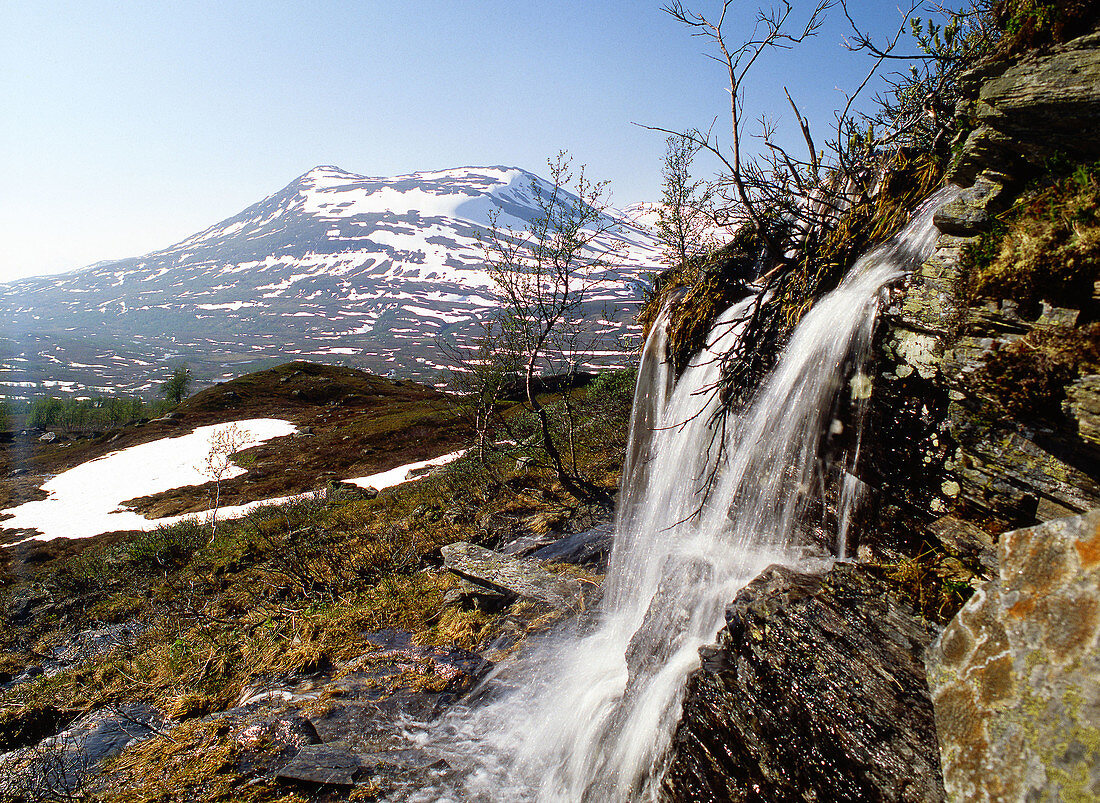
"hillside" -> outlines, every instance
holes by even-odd
[[[0,471],[11,478],[16,467],[22,470],[4,484],[3,509],[43,495],[37,489],[43,478],[120,450],[160,439],[178,437],[202,426],[267,417],[284,420],[297,427],[297,433],[242,451],[237,459],[248,471],[221,484],[221,503],[227,506],[303,493],[324,486],[326,481],[365,476],[451,452],[468,438],[468,425],[450,398],[434,389],[408,382],[388,380],[350,369],[296,361],[211,387],[192,396],[167,417],[89,439],[42,442],[37,431],[18,434],[12,443],[0,444]],[[133,507],[155,518],[202,510],[211,507],[211,482],[134,501]],[[6,531],[7,541],[20,536]]]

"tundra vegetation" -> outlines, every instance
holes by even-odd
[[[83,713],[125,702],[150,703],[179,724],[115,759],[103,775],[53,794],[75,800],[306,800],[308,794],[281,785],[247,762],[221,717],[256,682],[339,668],[377,648],[366,636],[389,627],[408,630],[416,645],[450,645],[482,651],[506,631],[515,649],[526,632],[552,624],[554,616],[520,604],[500,611],[458,593],[460,581],[440,567],[442,546],[461,540],[496,548],[520,538],[580,530],[601,519],[618,480],[632,389],[632,371],[603,372],[586,385],[535,381],[552,355],[576,353],[581,334],[570,327],[584,288],[584,270],[602,267],[586,250],[606,189],[572,173],[565,157],[557,160],[543,218],[521,233],[498,228],[486,242],[487,258],[509,303],[506,315],[488,325],[482,351],[471,360],[460,408],[469,413],[472,451],[445,469],[372,498],[316,494],[210,527],[192,523],[67,546],[52,554],[26,547],[12,551],[1,591],[8,615],[0,629],[0,751],[34,744]],[[716,18],[671,2],[667,13],[712,43],[731,92],[729,149],[710,131],[673,132],[665,181],[692,220],[702,208],[716,224],[741,223],[734,240],[703,258],[696,246],[670,244],[671,262],[642,318],[650,324],[675,291],[683,295],[669,322],[671,357],[681,369],[722,309],[747,294],[747,281],[760,274],[772,292],[753,309],[741,350],[727,359],[721,393],[731,408],[744,403],[813,299],[833,288],[858,254],[897,231],[916,202],[941,183],[972,121],[952,115],[959,74],[989,57],[1010,58],[1034,46],[1061,41],[1095,22],[1092,4],[978,0],[941,22],[919,21],[913,30],[916,68],[897,74],[876,112],[858,115],[853,93],[825,141],[827,160],[793,99],[788,99],[807,149],[801,158],[783,150],[764,127],[764,156],[746,158],[742,90],[763,51],[792,46],[814,34],[832,3],[818,3],[798,26],[791,3],[780,3],[743,43],[732,42],[723,4]],[[1072,294],[1096,279],[1097,167],[1070,163],[1036,181],[1018,204],[1002,214],[973,251],[959,293],[975,300],[1010,293],[1038,304],[1052,293]],[[1034,335],[993,357],[975,385],[1007,410],[1030,408],[1057,417],[1067,381],[1100,365],[1094,326],[1065,337]],[[922,541],[871,566],[928,621],[943,622],[961,606],[981,568]],[[126,623],[135,637],[54,673],[30,673],[83,628]],[[192,404],[207,404],[203,414],[263,411],[263,394],[248,379],[182,402],[184,421]],[[355,411],[326,442],[334,454],[377,433],[386,410]],[[869,53],[874,71],[909,53],[897,49],[907,21],[890,42],[875,43],[853,23],[852,47]],[[690,160],[703,153],[717,159],[725,172],[706,188],[688,180]],[[385,438],[411,427],[442,428],[452,419],[426,421],[401,408]],[[280,404],[296,404],[310,394],[338,412],[346,400],[317,385]],[[595,585],[600,575],[557,566]],[[359,800],[373,794],[365,785],[350,793]],[[571,185],[579,202],[560,202]],[[223,456],[241,462],[235,448]]]
[[[218,521],[216,529],[197,520],[119,538],[89,539],[48,560],[49,544],[15,551],[1,591],[7,611],[29,599],[24,617],[5,616],[0,631],[0,680],[6,681],[45,661],[80,629],[125,624],[136,636],[90,658],[0,690],[0,752],[31,744],[85,712],[129,702],[149,703],[181,724],[120,758],[102,777],[124,778],[124,785],[97,786],[91,774],[65,800],[153,801],[170,794],[189,800],[306,800],[305,796],[235,763],[243,748],[219,727],[218,713],[230,708],[250,684],[335,667],[377,649],[366,637],[387,627],[408,630],[417,645],[446,645],[482,651],[503,631],[550,625],[545,611],[521,604],[502,611],[453,600],[460,581],[439,565],[439,547],[462,539],[495,548],[522,535],[582,527],[607,515],[605,507],[577,500],[552,469],[536,460],[516,466],[516,453],[494,454],[483,461],[475,452],[415,482],[385,490],[377,496],[315,493],[289,504],[261,506],[243,518]],[[576,416],[571,449],[578,470],[607,493],[616,486],[633,386],[633,372],[606,372],[569,396]],[[231,392],[262,405],[257,386],[247,378],[193,397],[178,410],[183,422]],[[241,459],[230,438],[214,459],[231,464]],[[593,584],[600,576],[571,567],[560,568]],[[293,375],[296,365],[270,373],[281,391],[278,377]],[[11,796],[7,799],[56,799],[57,787],[37,798]],[[561,411],[546,401],[552,427]],[[527,421],[528,433],[538,436],[538,423]]]

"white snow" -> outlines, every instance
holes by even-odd
[[[146,531],[190,519],[203,521],[208,519],[210,510],[151,520],[121,506],[125,500],[191,485],[203,484],[211,479],[202,469],[215,433],[234,424],[226,423],[199,428],[187,435],[159,440],[118,451],[80,465],[54,477],[42,486],[50,497],[0,512],[13,514],[0,527],[36,529],[41,533],[27,540],[46,541],[61,537],[84,538],[115,531],[136,530]],[[420,477],[410,477],[411,472],[444,465],[462,457],[462,450],[431,459],[414,462],[368,476],[346,480],[355,485],[382,490]],[[247,439],[242,449],[295,432],[296,428],[288,422],[276,419],[252,419],[234,423]],[[276,505],[308,497],[308,493],[254,501],[243,505],[219,507],[218,520],[237,518],[262,505]],[[245,470],[232,465],[224,478],[243,474]]]
[[[50,495],[44,500],[29,502],[3,512],[14,514],[2,523],[5,528],[33,528],[42,533],[33,540],[51,540],[59,537],[82,538],[118,530],[149,530],[187,517],[151,520],[120,506],[125,500],[191,485],[201,485],[211,479],[201,469],[211,447],[211,437],[231,424],[219,424],[200,428],[187,435],[140,444],[83,464],[57,475],[41,487]],[[246,448],[276,437],[292,434],[297,429],[289,422],[276,419],[251,419],[235,423],[247,438]],[[232,465],[226,477],[244,473],[244,469]],[[224,509],[219,515],[231,516],[231,509]]]
[[[465,450],[460,450],[432,459],[411,463],[365,477],[350,479],[345,481],[364,488],[372,488],[380,490],[400,484],[410,479],[409,474],[414,471],[425,468],[442,466],[455,460],[462,456]]]
[[[259,307],[264,306],[258,302],[235,301],[226,303],[214,304],[199,304],[195,306],[199,309],[206,310],[221,310],[238,311],[243,308],[254,307]]]

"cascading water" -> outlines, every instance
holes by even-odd
[[[696,356],[675,383],[665,362],[664,321],[655,326],[643,354],[616,526],[616,535],[600,608],[586,631],[583,624],[528,647],[520,658],[501,666],[488,681],[486,702],[455,713],[416,737],[463,772],[462,788],[422,790],[421,796],[406,792],[406,799],[598,801],[655,800],[665,754],[679,713],[684,680],[698,664],[698,647],[711,641],[723,623],[724,607],[746,583],[770,563],[799,561],[793,540],[804,504],[818,486],[818,446],[849,366],[866,360],[882,289],[928,255],[936,237],[931,215],[952,191],[946,189],[924,204],[896,240],[862,257],[837,289],[820,300],[801,320],[776,367],[750,404],[738,414],[717,415],[721,357],[735,344],[755,297],[727,309],[714,326],[709,346]],[[857,395],[865,378],[858,372],[851,391]]]

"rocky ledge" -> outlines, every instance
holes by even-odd
[[[936,630],[890,599],[883,582],[867,567],[840,563],[823,574],[803,574],[784,567],[771,567],[742,591],[729,608],[716,646],[702,649],[702,667],[691,675],[662,788],[663,799],[670,801],[937,801],[943,799],[932,705],[928,694],[922,657]]]

